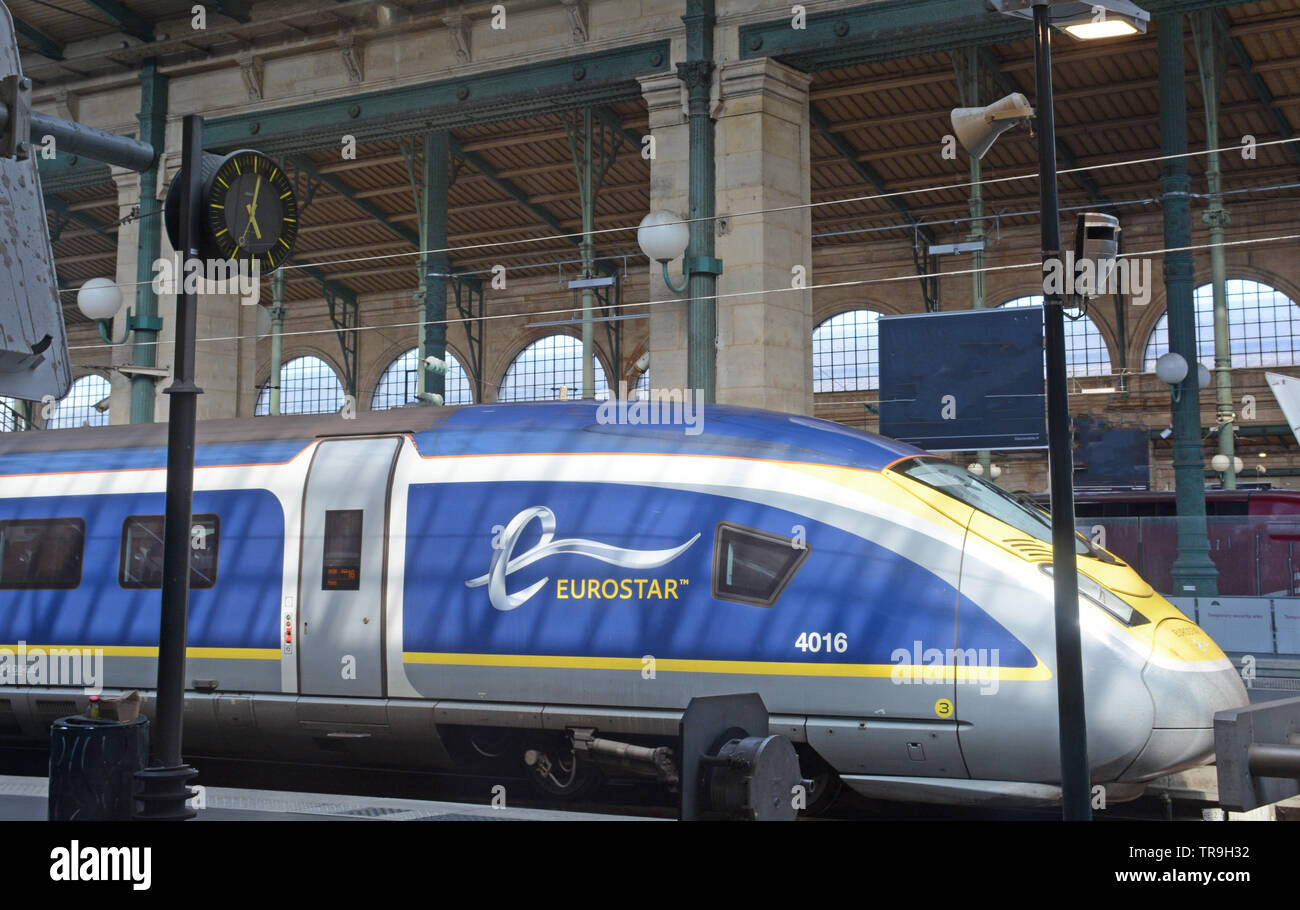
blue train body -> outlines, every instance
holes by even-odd
[[[190,750],[213,753],[414,767],[444,766],[487,753],[482,730],[508,731],[514,748],[554,755],[546,767],[573,767],[572,730],[651,741],[672,739],[681,711],[692,696],[756,690],[771,711],[773,727],[866,795],[944,800],[1050,801],[1058,797],[1051,581],[1038,567],[1051,556],[1035,517],[986,484],[964,500],[962,471],[940,484],[925,479],[941,463],[917,449],[824,421],[739,408],[711,406],[698,436],[673,426],[606,421],[599,405],[577,402],[436,409],[200,424],[193,513],[213,516],[214,582],[190,593],[187,735]],[[165,492],[165,428],[136,426],[20,434],[0,437],[0,651],[28,645],[102,651],[106,688],[151,688],[155,676],[160,591],[126,575],[131,563],[157,554],[127,540],[127,519],[160,522]],[[1082,604],[1093,773],[1116,799],[1157,775],[1208,757],[1213,710],[1246,700],[1234,671],[1214,643],[1117,560],[1092,548],[1080,556],[1080,571],[1114,595],[1108,603]],[[85,693],[53,685],[0,685],[0,741],[36,740]],[[45,564],[62,560],[56,585]],[[62,538],[42,537],[61,520]]]

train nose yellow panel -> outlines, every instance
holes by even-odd
[[[1153,636],[1153,649],[1142,675],[1155,706],[1154,728],[1212,730],[1215,712],[1247,703],[1247,694],[1236,669],[1213,640],[1197,625],[1183,618],[1169,617],[1160,621]]]
[[[1226,655],[1212,639],[1200,627],[1188,620],[1171,617],[1160,622],[1153,637],[1152,662],[1158,665],[1175,662],[1192,663],[1225,659]]]

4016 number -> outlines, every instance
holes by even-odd
[[[848,647],[847,636],[845,632],[831,633],[802,632],[797,638],[794,647],[806,653],[819,653],[823,650],[827,653],[845,653]]]

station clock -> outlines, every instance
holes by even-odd
[[[292,185],[284,171],[276,162],[260,152],[245,150],[226,156],[213,175],[208,187],[204,215],[207,221],[206,230],[224,259],[258,261],[263,273],[272,271],[292,253],[298,229],[298,212]]]
[[[258,263],[262,275],[273,271],[285,262],[292,252],[298,231],[298,209],[292,183],[282,167],[268,155],[255,150],[243,149],[221,156],[205,153],[201,170],[199,252],[205,258]],[[165,217],[169,237],[174,247],[179,247],[180,173],[168,189]]]

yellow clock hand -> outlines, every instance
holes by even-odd
[[[239,245],[243,246],[246,240],[248,231],[251,227],[260,241],[261,237],[260,230],[256,222],[255,211],[260,189],[261,179],[259,174],[255,179],[254,193],[252,202],[245,207],[249,218],[244,230],[240,236]]]
[[[253,199],[249,209],[250,223],[258,240],[261,239],[260,229],[257,223],[255,212],[260,191],[260,186],[262,182],[260,175],[256,175],[256,179]]]

